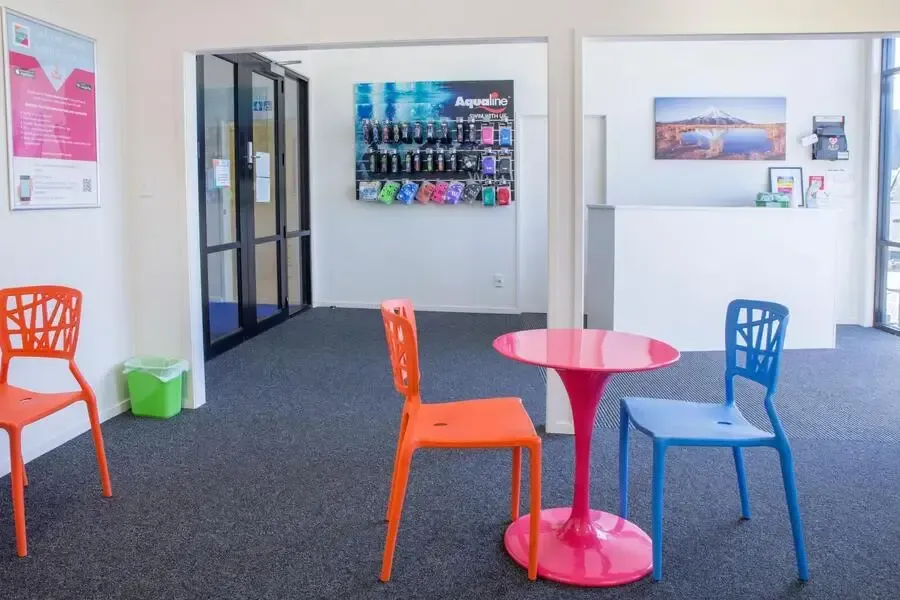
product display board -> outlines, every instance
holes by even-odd
[[[359,83],[355,85],[356,121],[356,172],[357,198],[361,201],[407,204],[414,203],[508,205],[515,200],[515,173],[513,80],[488,81]]]
[[[96,86],[95,77],[95,42],[91,39],[5,9],[4,15],[7,117],[9,146],[11,209],[94,207],[99,205],[98,187]]]

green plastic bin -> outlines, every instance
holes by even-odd
[[[187,361],[155,357],[135,357],[125,362],[124,371],[126,375],[132,413],[137,416],[168,419],[181,412],[182,402],[183,376],[188,367]]]

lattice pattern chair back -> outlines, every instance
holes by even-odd
[[[767,400],[774,394],[777,383],[785,334],[789,319],[789,309],[781,304],[751,300],[734,300],[728,305],[726,321],[726,400],[729,404],[734,402],[732,379],[737,375],[756,382],[767,388]]]
[[[419,402],[419,382],[420,378],[415,320],[412,304],[409,300],[390,300],[382,303],[381,307],[395,387],[400,394],[405,396],[408,400]]]
[[[0,350],[5,361],[12,357],[40,357],[73,360],[78,339],[81,318],[82,294],[76,289],[59,286],[35,286],[0,290]]]

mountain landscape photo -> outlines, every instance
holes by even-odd
[[[767,98],[656,98],[655,103],[655,158],[660,159],[703,160],[785,160],[786,98]]]

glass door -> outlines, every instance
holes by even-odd
[[[877,326],[900,333],[900,44],[896,38],[883,41],[883,48],[879,188],[879,209],[877,229],[877,276],[875,322]]]
[[[239,200],[241,168],[238,163],[237,98],[237,65],[216,56],[203,56],[198,60],[198,122],[201,231],[201,263],[203,275],[204,332],[206,349],[223,346],[240,339],[246,325],[242,309],[248,299],[242,268],[246,260],[246,250],[242,242],[241,224],[243,213]]]
[[[286,315],[287,304],[283,290],[284,286],[282,264],[285,250],[281,210],[284,198],[277,188],[279,176],[283,177],[277,124],[283,123],[283,115],[279,119],[279,112],[283,110],[283,104],[277,99],[281,80],[250,69],[248,75],[251,97],[251,126],[246,133],[246,181],[243,188],[248,193],[242,204],[251,215],[247,226],[253,240],[251,274],[251,297],[247,307],[247,320],[253,322],[257,327]]]
[[[285,74],[282,70],[258,55],[211,55],[198,57],[198,122],[200,201],[205,346],[207,359],[280,322],[310,305],[308,201],[308,170],[306,120],[306,82]]]

